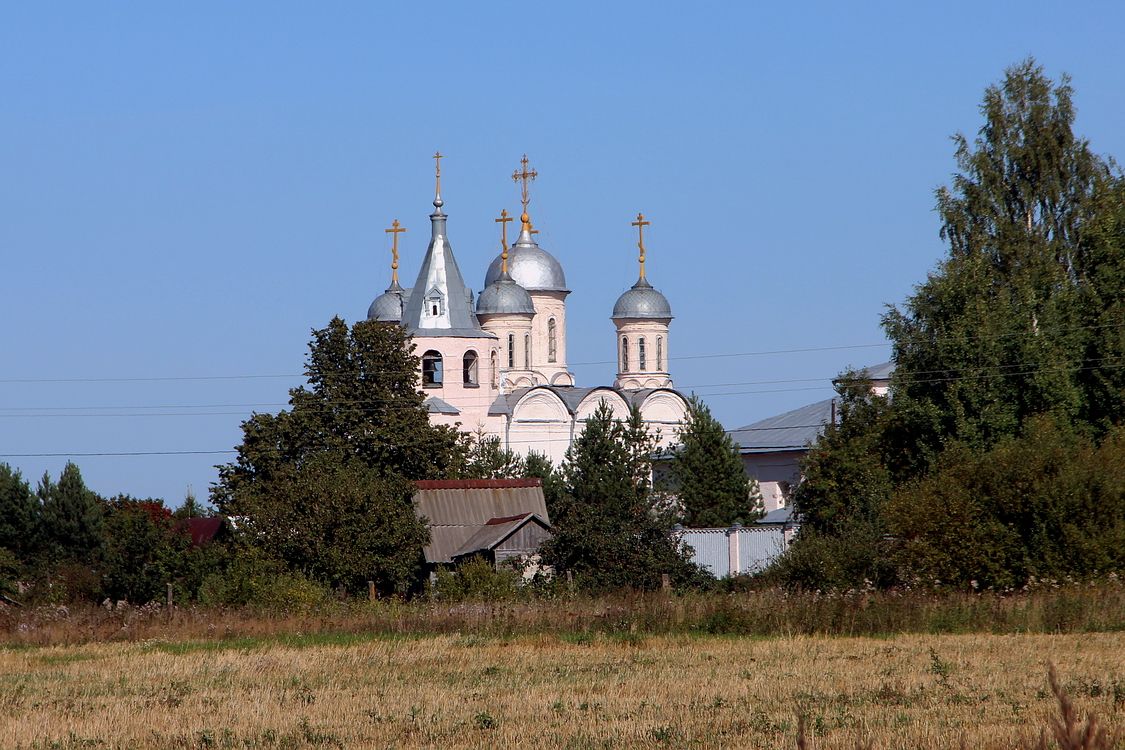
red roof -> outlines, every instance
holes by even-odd
[[[538,478],[522,478],[520,479],[488,479],[450,480],[422,480],[414,483],[419,490],[474,489],[507,489],[540,487],[543,481]]]
[[[188,530],[191,536],[191,542],[193,546],[198,546],[213,539],[221,527],[223,519],[220,517],[195,517],[187,519]]]

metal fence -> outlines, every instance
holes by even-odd
[[[778,526],[746,527],[737,525],[729,528],[686,528],[678,531],[681,543],[691,548],[691,560],[709,570],[717,579],[732,575],[757,573],[764,569],[786,549],[792,534]]]

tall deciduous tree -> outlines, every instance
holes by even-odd
[[[465,443],[453,428],[431,425],[418,387],[419,363],[405,330],[396,325],[364,321],[349,327],[337,317],[324,329],[314,330],[306,368],[309,385],[290,391],[290,409],[276,414],[256,414],[243,424],[243,440],[234,463],[219,467],[219,481],[212,491],[212,502],[224,513],[247,518],[248,539],[257,539],[292,567],[331,584],[355,588],[370,578],[386,590],[402,590],[407,584],[405,571],[416,572],[419,553],[427,535],[424,524],[415,518],[410,503],[411,481],[457,475],[466,464]]]
[[[899,477],[921,474],[950,439],[984,450],[1002,438],[1018,434],[1025,418],[1048,412],[1071,422],[1089,411],[1080,373],[1107,363],[1086,360],[1090,339],[1104,336],[1106,331],[1089,329],[1079,301],[1095,291],[1089,287],[1107,283],[1118,298],[1122,278],[1098,279],[1091,237],[1104,223],[1113,176],[1110,169],[1072,129],[1075,112],[1068,78],[1055,85],[1032,59],[1008,70],[1001,85],[988,87],[980,109],[985,121],[973,143],[960,133],[954,137],[958,169],[951,186],[937,189],[937,205],[950,255],[899,309],[891,309],[883,323],[895,346],[895,407],[904,429]]]
[[[665,572],[681,583],[695,574],[672,533],[673,516],[660,508],[651,490],[651,455],[656,446],[635,409],[627,423],[615,419],[609,406],[603,402],[586,422],[584,430],[569,449],[561,470],[563,494],[551,512],[555,533],[543,549],[543,559],[559,571],[572,571],[579,585],[593,590],[627,587],[650,589],[659,586]]]
[[[746,474],[737,446],[700,398],[691,397],[687,418],[678,434],[679,444],[673,451],[670,466],[673,489],[682,505],[685,525],[697,527],[728,526],[736,522],[749,522],[761,516],[762,499],[757,482]]]

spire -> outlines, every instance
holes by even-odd
[[[522,182],[521,189],[521,200],[522,204],[520,242],[530,243],[532,231],[530,219],[527,208],[530,202],[528,183],[536,179],[538,173],[533,169],[529,170],[529,160],[525,153],[521,160],[522,170],[514,171],[512,177],[515,182]]]
[[[441,186],[440,179],[441,175],[440,160],[445,157],[439,151],[435,151],[433,157],[435,161],[435,197],[433,204],[436,210],[435,214],[441,214],[441,208],[443,205],[443,201],[441,197]]]
[[[432,224],[432,236],[420,267],[418,276],[404,305],[401,322],[413,335],[423,332],[429,335],[475,336],[482,332],[473,312],[473,294],[464,281],[455,259],[447,234],[446,224],[447,218],[441,209],[443,202],[440,195],[440,153],[434,153],[436,184],[434,204],[435,210],[430,216]]]
[[[506,224],[514,220],[507,214],[506,209],[502,209],[500,217],[493,221],[501,224],[502,234],[502,250],[501,257],[502,261],[501,272],[501,279],[505,279],[510,278],[508,271],[508,244],[506,238]]]
[[[645,248],[643,242],[643,230],[645,226],[651,225],[651,222],[645,220],[643,214],[639,212],[637,215],[637,220],[630,224],[638,228],[639,270],[639,274],[638,285],[647,284],[645,272]]]
[[[393,220],[391,228],[385,229],[385,233],[391,233],[393,238],[392,251],[392,282],[389,288],[391,290],[401,289],[398,278],[398,265],[399,255],[397,247],[398,235],[403,232],[407,231],[406,227],[401,227],[397,218]]]

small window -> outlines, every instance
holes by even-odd
[[[647,369],[646,364],[646,359],[645,340],[642,336],[638,341],[638,363],[640,371],[644,371]]]
[[[437,289],[433,289],[426,297],[426,310],[429,315],[435,317],[442,315],[444,310],[444,304],[443,295]]]
[[[475,351],[470,350],[465,353],[463,359],[463,381],[464,385],[473,386],[479,385],[478,378],[478,357]]]
[[[515,335],[509,332],[508,339],[508,343],[507,360],[509,369],[514,369],[515,365]]]
[[[524,342],[525,368],[530,370],[532,367],[532,363],[531,334],[525,334]]]
[[[663,359],[663,341],[662,337],[657,337],[656,342],[656,370],[660,372],[664,372]]]
[[[442,356],[438,351],[431,350],[424,353],[422,360],[422,373],[424,386],[440,386],[443,382],[443,363]]]
[[[627,337],[622,337],[621,342],[621,372],[629,372],[629,362],[628,341]]]
[[[490,354],[491,376],[491,384],[493,389],[497,389],[499,386],[499,375],[498,354],[496,349],[493,349]]]
[[[555,318],[551,318],[548,322],[548,362],[553,363],[557,362],[557,326]]]

